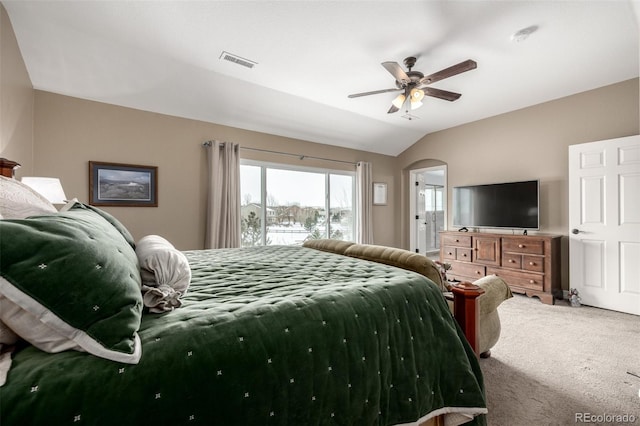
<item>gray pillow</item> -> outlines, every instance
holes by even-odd
[[[40,194],[28,186],[14,179],[0,176],[0,218],[7,219],[21,219],[29,216],[56,213],[57,209],[45,198]]]

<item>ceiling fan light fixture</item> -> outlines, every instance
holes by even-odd
[[[414,110],[420,108],[424,104],[421,102],[425,95],[424,91],[420,89],[414,88],[413,88],[410,93],[410,97],[411,109]]]
[[[416,101],[419,102],[424,98],[425,94],[423,90],[415,88],[413,88],[410,93],[412,102]]]
[[[401,108],[404,103],[406,98],[404,94],[400,94],[392,101],[392,105],[399,109]]]

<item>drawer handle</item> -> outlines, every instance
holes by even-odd
[[[532,261],[528,263],[530,264],[528,265],[534,266],[535,264],[536,263]]]
[[[535,284],[535,280],[529,280],[530,284]]]
[[[457,239],[455,239],[455,242],[459,242],[459,240]]]
[[[519,248],[523,248],[526,246],[523,244],[519,244],[518,246]]]
[[[512,259],[508,259],[510,260],[507,262],[511,263],[515,263],[516,262]]]
[[[467,257],[467,254],[465,253],[464,252],[463,257]]]
[[[476,271],[476,274],[480,275],[481,273],[481,271]]]
[[[452,255],[453,253],[452,252],[448,252],[448,255]]]

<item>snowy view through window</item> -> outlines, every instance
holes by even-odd
[[[354,201],[355,175],[351,173],[341,173],[298,169],[280,168],[271,166],[241,164],[241,179],[242,246],[265,245],[282,245],[301,244],[307,239],[329,238],[354,241]]]

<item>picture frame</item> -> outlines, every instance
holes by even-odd
[[[387,183],[375,182],[373,184],[373,205],[387,205]]]
[[[158,207],[157,189],[158,171],[156,166],[137,165],[105,162],[89,161],[89,204],[96,206],[150,207]]]

